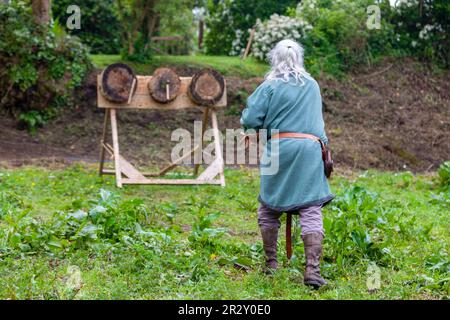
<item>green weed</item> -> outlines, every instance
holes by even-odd
[[[407,173],[382,173],[370,171],[348,177],[336,175],[331,181],[336,198],[324,211],[324,224],[326,232],[322,270],[331,285],[318,291],[312,291],[302,285],[304,259],[303,248],[299,235],[300,227],[294,218],[294,255],[290,262],[285,259],[284,223],[280,231],[279,257],[282,268],[270,278],[261,273],[264,263],[263,252],[256,219],[258,180],[258,170],[226,170],[227,188],[212,186],[173,187],[163,186],[140,186],[115,189],[112,177],[98,178],[95,169],[85,165],[75,165],[63,170],[47,170],[31,167],[10,170],[0,169],[0,297],[6,299],[269,299],[443,299],[449,297],[448,219],[444,205],[432,197],[443,190],[436,176],[424,176]],[[375,292],[369,291],[366,282],[370,268],[380,269],[381,287]]]

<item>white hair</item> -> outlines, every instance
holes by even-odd
[[[304,67],[304,49],[300,44],[292,40],[287,39],[279,42],[276,45],[269,53],[269,58],[271,69],[265,76],[266,80],[278,80],[280,79],[285,82],[289,82],[289,77],[293,76],[300,85],[304,85],[303,77],[307,78],[311,77]]]

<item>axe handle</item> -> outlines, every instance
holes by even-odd
[[[291,213],[287,213],[286,224],[286,251],[288,260],[290,260],[292,256],[292,235],[291,231],[292,227],[292,215]]]
[[[127,104],[129,105],[131,103],[133,96],[134,92],[137,82],[136,78],[134,78],[132,84],[132,85],[129,96]]]

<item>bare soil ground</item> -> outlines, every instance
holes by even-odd
[[[328,79],[324,76],[317,79],[321,86],[324,103],[325,122],[337,166],[344,168],[424,171],[435,170],[444,160],[450,160],[450,88],[448,71],[433,71],[426,65],[411,59],[392,59],[384,61],[370,68],[364,68],[348,75],[345,80]],[[0,116],[0,162],[10,166],[18,166],[31,163],[44,165],[50,162],[67,163],[75,161],[98,162],[99,141],[103,123],[104,112],[96,107],[95,72],[86,79],[84,87],[79,90],[80,104],[74,109],[69,109],[32,135],[23,130],[19,130],[16,121],[4,115]],[[170,159],[171,148],[177,143],[169,141],[172,130],[179,128],[193,129],[193,120],[201,120],[201,109],[171,112],[155,111],[125,111],[119,113],[119,127],[121,151],[126,157],[140,165],[153,165]],[[224,128],[240,128],[239,117],[247,97],[263,80],[262,78],[242,79],[235,77],[227,77],[229,107],[219,113],[219,127]],[[178,68],[179,75],[190,75],[194,70]]]

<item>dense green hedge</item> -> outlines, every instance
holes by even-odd
[[[91,66],[86,49],[77,38],[66,35],[62,29],[56,24],[49,26],[36,24],[28,6],[19,3],[10,5],[0,4],[0,90],[2,94],[0,98],[0,110],[10,112],[20,119],[32,129],[41,124],[56,113],[58,108],[71,104],[74,89],[81,84],[84,77]]]

